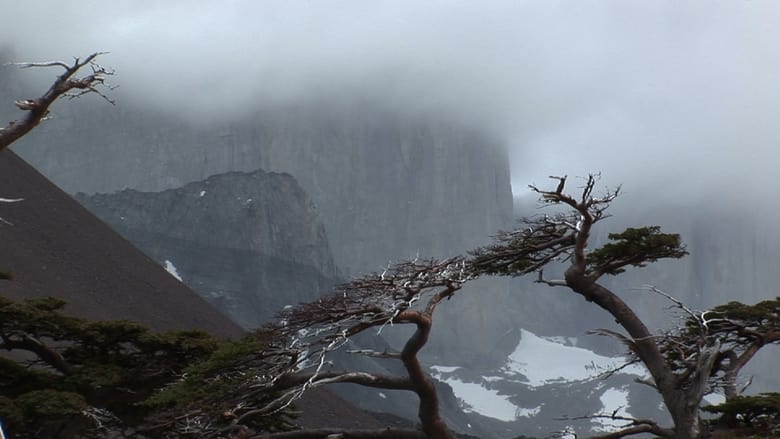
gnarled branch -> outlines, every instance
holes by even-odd
[[[44,94],[38,98],[18,100],[14,102],[19,109],[28,112],[21,119],[10,122],[6,127],[0,129],[0,151],[28,133],[48,116],[50,106],[58,99],[63,96],[72,98],[91,93],[97,94],[111,104],[115,103],[99,88],[107,86],[109,90],[113,88],[105,84],[106,77],[113,75],[113,71],[106,68],[96,62],[96,58],[107,52],[96,52],[81,60],[77,57],[71,65],[60,61],[36,63],[10,63],[24,68],[51,67],[61,67],[66,71],[58,77]],[[85,76],[77,77],[78,72],[88,66],[92,71]]]

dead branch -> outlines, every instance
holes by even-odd
[[[385,389],[414,391],[420,399],[419,416],[423,431],[431,438],[449,439],[453,437],[439,414],[438,397],[434,386],[417,359],[417,355],[427,342],[436,308],[446,299],[450,299],[472,275],[464,259],[459,257],[442,260],[412,260],[389,266],[381,272],[361,277],[339,286],[334,293],[321,299],[285,310],[278,315],[279,323],[271,328],[280,348],[292,353],[289,357],[292,361],[275,372],[272,379],[254,386],[254,392],[282,392],[279,396],[259,407],[237,410],[239,422],[244,422],[254,417],[270,415],[288,406],[310,388],[333,383],[350,383]],[[326,371],[330,354],[348,344],[352,336],[372,328],[378,331],[398,324],[413,324],[417,329],[408,340],[400,354],[353,349],[352,352],[401,361],[406,371],[406,376],[383,376],[355,371]]]
[[[115,88],[106,84],[106,77],[114,75],[113,70],[108,69],[96,62],[96,58],[108,52],[96,52],[83,59],[75,58],[72,64],[59,61],[37,63],[33,62],[13,63],[9,64],[25,68],[37,68],[60,67],[66,70],[53,83],[43,95],[34,99],[24,99],[15,101],[16,106],[21,110],[28,112],[21,119],[12,121],[5,127],[0,129],[0,150],[4,149],[30,131],[48,117],[50,106],[61,97],[75,98],[87,94],[94,93],[113,105],[115,103],[102,89],[111,90]],[[76,75],[87,66],[91,71],[85,75],[80,77]]]
[[[602,413],[590,415],[556,418],[556,420],[567,421],[608,419],[609,420],[622,421],[623,425],[616,431],[589,437],[588,439],[617,439],[633,435],[645,433],[652,433],[658,436],[666,438],[670,438],[674,437],[674,431],[660,427],[655,421],[648,419],[641,419],[617,415],[617,410],[610,414]]]

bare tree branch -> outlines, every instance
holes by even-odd
[[[652,433],[658,436],[666,438],[674,438],[674,431],[660,427],[655,421],[648,419],[641,419],[617,415],[617,411],[610,414],[603,413],[599,414],[570,417],[555,418],[558,420],[566,421],[579,420],[597,420],[602,419],[607,420],[622,421],[623,425],[616,431],[587,437],[589,439],[617,439],[638,434],[647,433]]]
[[[96,52],[81,60],[77,57],[71,65],[60,61],[36,63],[32,62],[18,63],[10,63],[23,68],[36,68],[61,67],[65,70],[41,97],[34,99],[17,100],[15,104],[20,110],[28,112],[23,118],[11,122],[5,127],[0,129],[0,151],[28,133],[48,116],[50,106],[59,98],[64,96],[72,98],[91,93],[97,94],[109,103],[115,104],[100,88],[104,87],[110,90],[114,88],[105,84],[106,77],[113,75],[113,71],[102,66],[95,61],[97,57],[107,52]],[[92,71],[85,76],[77,77],[78,72],[88,66]]]

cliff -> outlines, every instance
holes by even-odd
[[[175,272],[184,282],[245,327],[256,327],[268,320],[284,306],[314,299],[333,284],[337,275],[323,226],[319,221],[313,204],[291,175],[258,171],[250,173],[234,172],[213,176],[203,181],[159,192],[121,191],[113,194],[77,195],[78,200],[160,264]]]
[[[510,222],[512,205],[508,161],[500,143],[481,133],[434,117],[402,116],[373,104],[311,101],[246,112],[244,117],[227,124],[186,121],[177,117],[126,105],[113,108],[103,102],[80,102],[57,108],[56,116],[18,146],[21,154],[68,192],[110,192],[127,188],[146,191],[160,191],[230,171],[250,172],[258,169],[293,174],[317,206],[331,243],[336,264],[345,276],[377,270],[389,261],[421,255],[442,256],[481,244],[493,233]]]

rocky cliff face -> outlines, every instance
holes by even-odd
[[[127,190],[115,193],[89,196],[79,193],[78,200],[159,263],[178,275],[185,283],[246,327],[255,327],[271,318],[275,312],[286,305],[312,299],[332,285],[337,274],[323,226],[317,219],[317,213],[310,199],[290,175],[257,171],[250,173],[235,172],[219,175],[175,189],[152,193]]]
[[[481,133],[432,118],[416,118],[382,110],[380,106],[365,104],[302,103],[272,110],[259,110],[230,124],[191,123],[150,110],[107,106],[102,102],[84,102],[58,107],[56,117],[41,127],[37,136],[24,140],[18,151],[68,192],[108,192],[128,188],[153,192],[175,187],[219,173],[260,169],[291,173],[317,205],[331,242],[336,263],[345,275],[377,270],[389,260],[412,257],[419,251],[422,255],[440,256],[464,250],[482,242],[511,220],[511,192],[507,159],[499,144]]]

